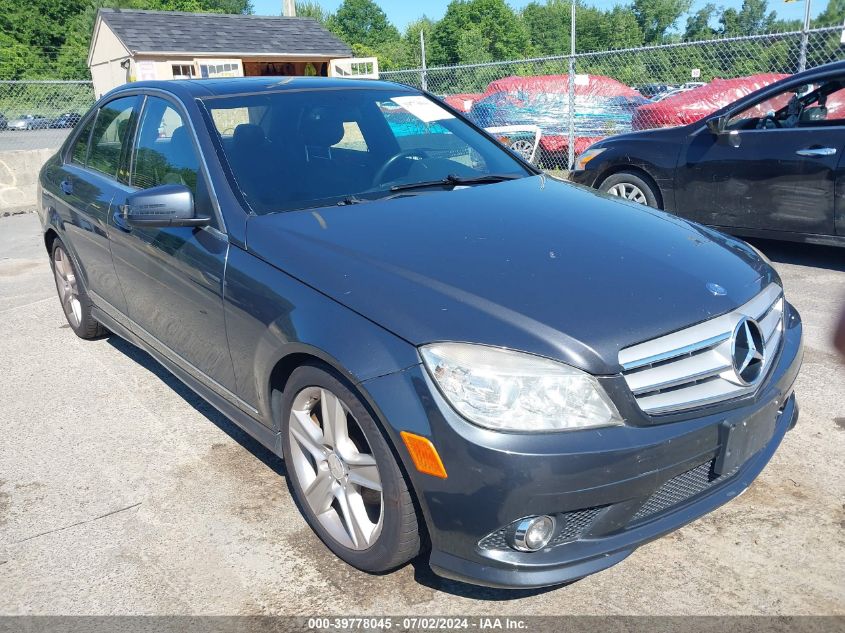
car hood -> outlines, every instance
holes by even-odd
[[[677,217],[540,176],[449,191],[426,192],[412,197],[251,217],[247,229],[247,248],[252,253],[415,345],[444,340],[480,343],[521,350],[560,360],[595,374],[617,374],[619,349],[725,313],[747,301],[776,277],[774,271],[746,244]],[[716,297],[705,287],[708,282],[719,283],[728,293]]]

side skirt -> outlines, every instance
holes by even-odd
[[[92,313],[93,317],[111,331],[149,354],[188,387],[214,407],[252,437],[277,456],[282,457],[281,440],[280,434],[257,421],[187,373],[125,327],[96,307],[92,305]]]

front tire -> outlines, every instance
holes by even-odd
[[[376,422],[358,397],[327,366],[305,365],[294,370],[286,384],[281,400],[282,446],[289,483],[295,500],[309,525],[332,552],[350,565],[367,572],[380,573],[395,569],[415,557],[420,551],[419,525],[413,502],[402,473]]]
[[[641,175],[632,172],[622,171],[611,175],[600,184],[598,189],[603,192],[634,202],[647,205],[656,208],[660,208],[656,186]]]
[[[94,319],[91,313],[92,304],[83,285],[75,267],[64,245],[60,239],[56,238],[52,244],[51,264],[61,305],[69,325],[76,335],[83,339],[94,339],[107,333],[106,329]]]

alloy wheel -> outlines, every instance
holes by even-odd
[[[620,197],[641,204],[647,204],[647,199],[645,194],[640,188],[633,184],[622,182],[614,185],[607,190],[608,194]]]
[[[61,246],[57,246],[54,251],[53,258],[53,264],[55,279],[62,307],[71,325],[76,329],[80,326],[82,318],[82,306],[79,296],[79,289],[72,265],[66,252]]]
[[[530,162],[533,156],[534,150],[534,143],[525,139],[519,139],[510,144],[510,149],[519,155],[525,160]]]
[[[384,507],[381,475],[363,431],[346,405],[330,390],[315,386],[302,389],[294,399],[289,420],[288,429],[293,467],[305,501],[322,526],[340,545],[355,550],[368,549],[378,539],[384,520]]]

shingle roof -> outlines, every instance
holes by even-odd
[[[116,9],[99,9],[99,15],[131,52],[237,53],[254,54],[309,54],[351,57],[351,48],[331,33],[315,20],[310,18],[280,17]]]

